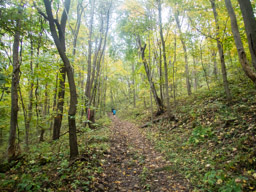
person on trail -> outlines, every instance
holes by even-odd
[[[116,113],[116,110],[114,109],[112,109],[113,116],[115,117]]]

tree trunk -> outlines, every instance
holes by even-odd
[[[77,9],[77,19],[75,27],[74,35],[73,44],[73,48],[72,55],[74,56],[76,53],[77,40],[81,24],[81,18],[83,14],[84,10],[84,8],[82,6],[82,1],[80,2],[78,2]]]
[[[59,139],[60,135],[60,131],[62,122],[63,114],[64,101],[65,91],[65,85],[66,73],[65,66],[61,66],[60,71],[61,77],[59,81],[58,99],[57,110],[57,114],[54,118],[53,138],[53,140],[55,140]],[[81,4],[81,2],[78,2],[77,9],[77,20],[76,22],[75,29],[73,32],[74,37],[73,42],[73,48],[72,53],[74,57],[76,53],[77,40],[80,28],[81,23],[81,19],[84,9]]]
[[[160,51],[159,60],[159,71],[160,85],[160,97],[163,102],[163,85],[162,87],[163,82],[162,67],[162,50],[160,45],[159,48],[159,53]]]
[[[136,95],[135,80],[135,66],[133,65],[135,65],[133,61],[132,63],[132,81],[133,89],[132,87],[133,95],[133,105],[135,109],[136,107]]]
[[[153,83],[151,74],[146,60],[145,55],[146,43],[143,48],[142,46],[141,48],[141,44],[139,42],[141,50],[141,55],[144,66],[147,76],[153,96],[157,105],[158,109],[158,114],[159,114],[163,113],[164,109],[164,108],[163,104],[161,100],[158,96],[156,91],[154,83]]]
[[[204,74],[205,79],[207,86],[208,90],[210,90],[209,83],[208,79],[207,72],[203,63],[203,53],[202,46],[200,43],[200,56],[201,64]]]
[[[159,19],[160,35],[162,44],[163,54],[164,61],[165,77],[165,82],[166,96],[167,108],[167,112],[169,116],[171,115],[170,112],[170,104],[169,91],[168,87],[169,89],[168,82],[168,70],[166,54],[165,41],[163,36],[162,21],[162,15],[161,0],[158,0],[158,13]]]
[[[188,61],[187,49],[185,41],[181,30],[181,26],[180,24],[178,12],[175,13],[175,18],[176,22],[180,35],[180,40],[182,44],[184,53],[185,65],[185,73],[186,79],[187,91],[188,95],[191,95],[192,93],[191,89],[191,85],[189,76],[189,72]]]
[[[61,24],[57,24],[57,28],[59,33],[59,37],[56,30],[56,22],[53,17],[51,5],[51,2],[48,0],[44,0],[44,2],[49,22],[51,34],[53,37],[55,44],[66,69],[69,84],[70,94],[70,104],[68,113],[69,131],[69,138],[70,154],[70,158],[75,158],[78,154],[77,138],[76,133],[76,127],[75,118],[76,112],[77,98],[76,87],[74,79],[74,74],[68,58],[65,51],[65,30],[67,18],[67,13],[69,12],[70,4],[70,0],[65,0],[65,6],[61,19]]]
[[[57,72],[56,77],[56,79],[54,93],[53,104],[52,109],[53,115],[57,109],[56,110],[57,100],[57,95],[58,85],[59,77],[58,79],[59,75]],[[54,131],[53,127],[54,123],[53,125],[54,120],[53,122],[52,119],[53,116],[51,116],[51,121],[50,128],[49,128],[52,133],[52,136],[49,137],[53,137],[53,129]]]
[[[250,0],[238,0],[241,10],[242,13],[245,26],[247,37],[248,42],[251,55],[251,58],[253,66],[256,70],[256,21],[254,15],[255,15],[253,10],[252,5]]]
[[[192,50],[193,54],[192,52],[193,62],[193,69],[192,74],[194,79],[193,84],[194,90],[197,90],[198,86],[197,69],[196,71],[196,55],[193,47],[192,46]]]
[[[30,86],[29,97],[28,112],[27,116],[28,116],[25,122],[25,139],[26,147],[27,151],[29,147],[29,139],[30,125],[30,121],[31,123],[33,112],[32,114],[33,106],[33,95],[34,81],[33,74],[34,76],[33,67],[33,44],[32,35],[31,38],[31,44],[30,57],[31,55],[30,62]]]
[[[92,80],[91,84],[94,81],[94,84],[92,92],[92,97],[91,99],[94,103],[95,108],[96,106],[96,102],[95,104],[96,99],[97,91],[99,88],[100,77],[101,69],[101,65],[105,52],[107,39],[108,35],[109,27],[110,14],[110,10],[112,6],[112,2],[109,6],[107,13],[106,22],[106,28],[105,33],[103,36],[103,31],[104,23],[103,18],[102,16],[101,27],[101,31],[100,29],[101,34],[100,43],[98,49],[98,50],[95,56],[96,66],[96,76],[94,80],[94,73],[93,74]],[[95,121],[95,111],[94,109],[92,113],[91,113],[93,116],[93,121]],[[98,59],[98,54],[100,54],[99,57]],[[102,45],[102,41],[103,43],[103,48]],[[103,42],[103,38],[104,36],[104,40]],[[102,50],[101,48],[102,46]]]
[[[57,113],[55,117],[54,118],[53,136],[53,140],[55,140],[59,139],[60,135],[60,131],[62,122],[63,114],[64,101],[65,91],[65,87],[66,71],[65,66],[61,66],[60,70],[59,74],[60,73],[59,83],[58,90],[57,109],[56,110]]]
[[[231,21],[231,25],[232,31],[237,49],[240,61],[241,64],[244,71],[249,78],[256,84],[256,74],[250,66],[247,59],[246,55],[241,38],[238,27],[237,22],[236,16],[232,6],[232,4],[230,0],[225,0],[225,2]]]
[[[217,59],[217,53],[215,49],[213,49],[212,52],[212,58],[214,66],[213,67],[213,73],[216,80],[218,79],[219,71],[218,72]],[[212,40],[211,43],[211,47],[214,47],[213,44]]]
[[[91,68],[92,52],[92,35],[93,29],[94,13],[95,0],[91,0],[91,6],[90,21],[88,43],[88,58],[87,62],[88,62],[87,74],[87,78],[85,94],[86,98],[85,97],[86,103],[85,101],[86,108],[90,107],[88,106],[91,96]]]
[[[216,33],[217,39],[217,45],[219,53],[220,60],[221,62],[221,66],[223,81],[224,88],[228,102],[229,101],[231,100],[231,95],[229,87],[229,83],[227,77],[226,65],[225,63],[224,52],[222,43],[220,42],[219,35],[220,30],[219,27],[218,18],[218,14],[216,8],[215,0],[210,0],[213,12],[214,15],[216,28],[217,34]]]
[[[43,118],[44,122],[41,127],[39,142],[43,142],[44,140],[44,136],[45,130],[47,126],[47,119],[46,115],[47,116],[48,100],[48,83],[46,83],[45,88],[45,94],[44,101],[43,114]]]
[[[20,16],[16,21],[16,30],[14,35],[13,52],[13,69],[12,74],[11,93],[11,109],[10,128],[9,140],[8,153],[8,160],[11,160],[15,158],[17,154],[16,153],[16,130],[18,123],[18,109],[19,111],[18,102],[18,91],[19,85],[20,71],[19,52],[20,35],[21,21]],[[19,13],[20,14],[22,14],[21,8],[20,6]]]

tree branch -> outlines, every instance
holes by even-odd
[[[214,37],[213,37],[210,35],[206,34],[199,29],[194,25],[193,26],[192,18],[191,20],[190,16],[187,15],[189,19],[190,23],[191,21],[191,26],[197,30],[200,34],[204,36],[217,41],[218,39]]]
[[[34,0],[33,3],[33,4],[36,9],[37,9],[38,13],[42,16],[47,20],[49,20],[49,19],[45,13],[43,13],[43,12],[36,4]]]

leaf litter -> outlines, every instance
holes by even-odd
[[[99,184],[97,187],[97,191],[105,191],[114,192],[118,191],[129,192],[143,191],[162,192],[174,191],[185,192],[192,191],[191,187],[186,179],[177,173],[172,172],[170,162],[166,161],[162,154],[156,151],[153,144],[147,139],[143,133],[143,130],[138,128],[138,126],[126,121],[122,121],[115,117],[116,118],[112,118],[113,122],[112,126],[110,128],[112,133],[110,141],[111,145],[109,150],[105,155],[105,162],[103,166],[103,172],[100,179]]]

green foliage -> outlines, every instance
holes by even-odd
[[[97,182],[97,178],[102,172],[103,153],[109,149],[108,141],[109,133],[108,128],[99,128],[95,130],[88,129],[86,132],[79,135],[78,143],[81,149],[80,153],[81,155],[74,161],[69,161],[68,140],[68,136],[64,135],[58,140],[51,143],[44,142],[33,146],[30,148],[30,152],[20,160],[17,161],[8,172],[0,175],[0,191],[16,190],[19,191],[65,191],[78,189],[84,191],[89,191],[94,188],[95,182]]]
[[[143,167],[143,169],[140,175],[139,176],[141,184],[142,184],[147,191],[150,191],[151,186],[150,183],[147,183],[148,178],[150,175],[150,171],[147,167]]]
[[[198,144],[205,141],[207,139],[208,139],[213,136],[213,133],[210,127],[203,127],[200,125],[198,126],[197,127],[193,129],[191,136],[189,138],[188,142],[191,144]]]
[[[227,180],[227,177],[223,170],[216,170],[218,171],[213,170],[206,173],[203,179],[204,183],[208,186],[208,190],[210,191],[229,192],[242,192],[242,186],[239,182],[238,184],[234,179],[231,179]],[[237,180],[239,179],[239,181],[246,178],[241,177],[241,178],[237,178]],[[220,186],[221,184],[221,187],[217,187]]]
[[[20,182],[17,186],[17,190],[20,191],[36,191],[40,190],[40,186],[39,183],[35,183],[34,180],[31,175],[23,174],[21,176],[21,184]]]

